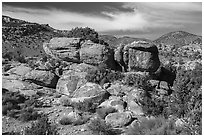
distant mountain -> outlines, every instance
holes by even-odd
[[[131,43],[135,41],[141,41],[139,40],[146,41],[150,42],[152,41],[147,39],[141,38],[137,38],[125,36],[124,37],[116,38],[115,36],[109,35],[101,35],[100,34],[99,39],[101,39],[108,43],[111,47],[116,48],[117,48],[118,45],[123,44],[125,45]]]
[[[176,45],[174,46],[179,47],[191,44],[197,44],[202,45],[202,37],[197,35],[193,34],[183,31],[174,31],[176,32],[172,32],[168,33],[153,41],[154,42],[157,44],[170,45]]]
[[[41,24],[33,23],[17,19],[12,18],[7,16],[2,16],[2,52],[3,56],[7,54],[11,54],[14,58],[20,56],[18,55],[29,56],[37,56],[42,55],[44,54],[43,45],[42,47],[43,42],[45,42],[49,40],[53,37],[57,37],[65,35],[64,34],[64,32],[55,29],[51,27],[47,24]]]

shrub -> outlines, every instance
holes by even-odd
[[[71,106],[71,100],[70,99],[65,97],[61,97],[60,100],[60,104],[63,106],[67,106],[65,107],[70,106]]]
[[[84,28],[80,27],[75,27],[77,28],[73,28],[70,32],[69,30],[68,37],[82,38],[80,39],[85,40],[90,40],[94,42],[95,43],[103,44],[104,45],[108,45],[108,43],[107,43],[101,39],[98,38],[98,34],[94,29],[87,27]]]
[[[80,102],[71,102],[71,106],[76,109],[82,112],[95,112],[95,110],[98,105],[99,104],[94,103],[90,101],[86,100],[87,101],[82,102],[84,103]]]
[[[140,88],[141,88],[148,91],[148,90],[152,90],[153,88],[148,80],[148,78],[149,77],[145,76],[139,74],[131,73],[133,74],[128,74],[128,75],[124,77],[124,83],[125,85],[134,86]]]
[[[99,118],[94,118],[96,119],[92,119],[88,125],[88,128],[94,133],[92,134],[99,135],[117,135],[121,133],[117,130],[113,129],[111,125],[106,123],[105,121]]]
[[[115,72],[110,70],[105,67],[107,66],[102,65],[98,65],[100,66],[96,69],[93,69],[89,70],[87,75],[85,76],[87,77],[85,77],[88,82],[92,82],[98,84],[102,85],[101,86],[105,84],[105,83],[112,82],[117,81],[115,80],[120,80],[124,77],[121,72]]]
[[[132,126],[131,126],[126,130],[126,134],[131,135],[174,135],[189,134],[189,130],[186,129],[188,128],[182,127],[176,127],[175,122],[174,120],[168,120],[162,117],[158,117],[154,119],[148,119],[146,118],[137,123],[136,123]]]
[[[168,117],[165,111],[166,110],[165,108],[167,107],[167,103],[165,99],[150,97],[147,95],[143,95],[145,96],[141,97],[140,103],[142,107],[143,111],[146,114],[144,115],[148,115],[157,116],[162,115],[166,117]]]
[[[64,118],[60,119],[59,123],[62,125],[69,125],[73,123],[73,120],[71,118],[67,117],[62,117]]]
[[[33,109],[35,108],[30,107],[29,108],[25,108],[20,111],[19,114],[18,120],[22,121],[23,122],[27,122],[31,120],[36,120],[39,116],[40,118],[40,114],[38,114],[38,112]]]
[[[103,119],[110,113],[118,112],[117,111],[115,108],[111,107],[102,107],[97,109],[96,110],[97,115],[98,114],[101,119]]]
[[[189,121],[190,124],[191,122],[191,128],[195,128],[199,130],[194,131],[194,134],[198,134],[197,133],[201,134],[201,130],[200,130],[202,126],[201,122],[202,120],[202,91],[201,87],[202,81],[202,66],[196,66],[198,67],[193,70],[182,70],[182,69],[178,71],[177,77],[176,79],[174,88],[175,90],[171,97],[172,103],[170,103],[169,108],[172,113],[173,114],[179,117],[183,118],[187,117]]]
[[[38,122],[34,122],[30,125],[32,126],[25,129],[25,135],[58,135],[58,130],[56,126],[57,125],[54,125],[50,122],[49,121],[48,117],[46,115],[42,115],[37,121]]]

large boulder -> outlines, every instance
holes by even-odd
[[[70,96],[71,96],[74,91],[86,83],[88,81],[85,78],[89,69],[92,69],[96,67],[86,64],[82,63],[80,64],[75,64],[71,65],[68,71],[64,71],[63,74],[58,81],[56,88],[56,91],[63,94]]]
[[[79,52],[81,39],[79,38],[70,38],[63,37],[59,38],[53,38],[49,41],[51,42],[45,43],[43,44],[43,48],[46,54],[47,54],[55,58],[63,60],[70,62],[78,62],[80,61]]]
[[[27,80],[39,85],[52,88],[55,88],[57,84],[57,82],[59,78],[58,76],[53,73],[49,71],[37,70],[33,70],[29,72],[23,76],[22,80],[25,80],[23,81]]]
[[[80,53],[80,61],[82,61],[82,62],[96,66],[97,66],[102,63],[106,65],[106,66],[110,68],[115,69],[114,53],[115,52],[108,47],[109,46],[93,43],[92,41],[88,40],[89,41],[85,41],[81,46]]]
[[[10,69],[10,70],[7,71],[8,74],[11,74],[19,76],[19,79],[21,76],[25,76],[24,75],[32,70],[33,69],[29,67],[25,64],[20,64],[20,65]]]
[[[86,84],[82,86],[78,89],[73,92],[72,97],[71,99],[70,97],[70,100],[71,102],[82,103],[86,104],[87,102],[92,104],[96,104],[98,105],[107,99],[108,99],[109,95],[107,91],[103,89],[102,88],[100,85],[93,83],[87,82]]]
[[[159,58],[158,55],[158,50],[156,46],[152,43],[141,41],[137,41],[139,42],[134,42],[130,44],[125,45],[121,45],[116,49],[114,57],[117,62],[123,67],[125,71],[143,71],[154,72],[159,68],[160,64]]]
[[[117,111],[116,113],[112,113],[108,114],[105,118],[105,121],[110,124],[114,127],[122,127],[127,125],[128,123],[129,125],[132,120],[132,117],[130,112],[124,112],[118,113]]]

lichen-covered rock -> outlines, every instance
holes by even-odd
[[[80,61],[82,61],[82,62],[96,66],[97,66],[102,63],[106,65],[110,68],[115,69],[114,54],[113,50],[111,50],[108,46],[94,43],[90,41],[86,41],[81,45],[80,54]]]
[[[91,69],[96,67],[86,64],[83,63],[79,64],[75,64],[71,65],[68,71],[64,71],[63,74],[58,81],[56,88],[56,91],[60,93],[67,94],[65,95],[71,96],[73,92],[81,86],[85,84],[88,81],[85,78],[87,74],[87,72],[90,68]]]
[[[27,73],[31,71],[33,69],[29,67],[24,64],[20,64],[20,65],[10,69],[11,70],[7,71],[7,73],[16,75],[20,77],[25,75]]]
[[[141,99],[142,101],[142,95],[146,92],[142,89],[136,88],[134,89],[129,92],[124,100],[127,102],[127,111],[128,109],[131,113],[132,112],[133,115],[136,116],[144,115],[144,113],[141,106],[140,101]]]
[[[134,88],[126,85],[124,85],[120,83],[115,83],[111,85],[109,86],[111,87],[107,88],[107,91],[113,96],[123,96],[128,93]]]
[[[36,84],[47,87],[54,88],[55,88],[58,80],[59,79],[58,76],[57,76],[53,73],[49,71],[37,70],[33,70],[29,72],[23,76],[22,80],[28,80]]]
[[[113,108],[119,112],[123,112],[125,110],[126,104],[125,106],[126,103],[119,97],[118,97],[112,96],[114,97],[109,97],[109,99],[101,103],[98,107],[109,108],[109,107]]]
[[[85,76],[88,74],[85,72],[77,72],[73,70],[70,70],[68,71],[61,76],[57,83],[56,90],[58,92],[66,95],[71,96],[74,91],[81,86],[87,82],[87,79],[86,81]]]
[[[128,124],[130,124],[131,120],[132,122],[132,117],[130,112],[124,112],[118,113],[119,112],[115,113],[111,113],[109,114],[105,117],[105,121],[110,124],[114,127],[122,127]]]
[[[70,62],[78,62],[80,61],[79,52],[81,39],[79,38],[70,38],[62,37],[60,38],[53,38],[49,41],[51,42],[45,43],[43,44],[43,48],[46,54],[47,54],[53,57],[54,58],[56,58]]]
[[[75,90],[72,95],[72,98],[70,98],[71,103],[72,102],[80,103],[84,103],[85,104],[87,102],[92,104],[96,104],[98,105],[107,99],[108,99],[109,95],[107,91],[103,89],[102,88],[100,85],[93,83],[87,82],[89,83],[87,83],[79,88],[80,89]]]
[[[158,55],[158,51],[157,47],[153,43],[145,42],[137,41],[139,42],[134,42],[130,44],[124,45],[120,45],[116,51],[114,57],[117,62],[123,67],[125,71],[144,71],[153,72],[157,70],[160,65],[160,63]]]

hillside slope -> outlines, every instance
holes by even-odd
[[[183,31],[174,31],[176,32],[171,32],[164,35],[153,41],[157,44],[171,45],[180,46],[178,47],[191,44],[197,44],[202,45],[202,37],[197,35],[193,34]]]
[[[39,56],[43,54],[44,54],[43,48],[42,46],[43,42],[50,40],[53,37],[60,36],[64,36],[61,32],[56,30],[52,28],[47,24],[42,24],[32,23],[8,17],[9,16],[2,16],[2,50],[3,56],[8,53],[8,54],[12,54],[13,57],[18,57],[19,55],[28,56]]]

